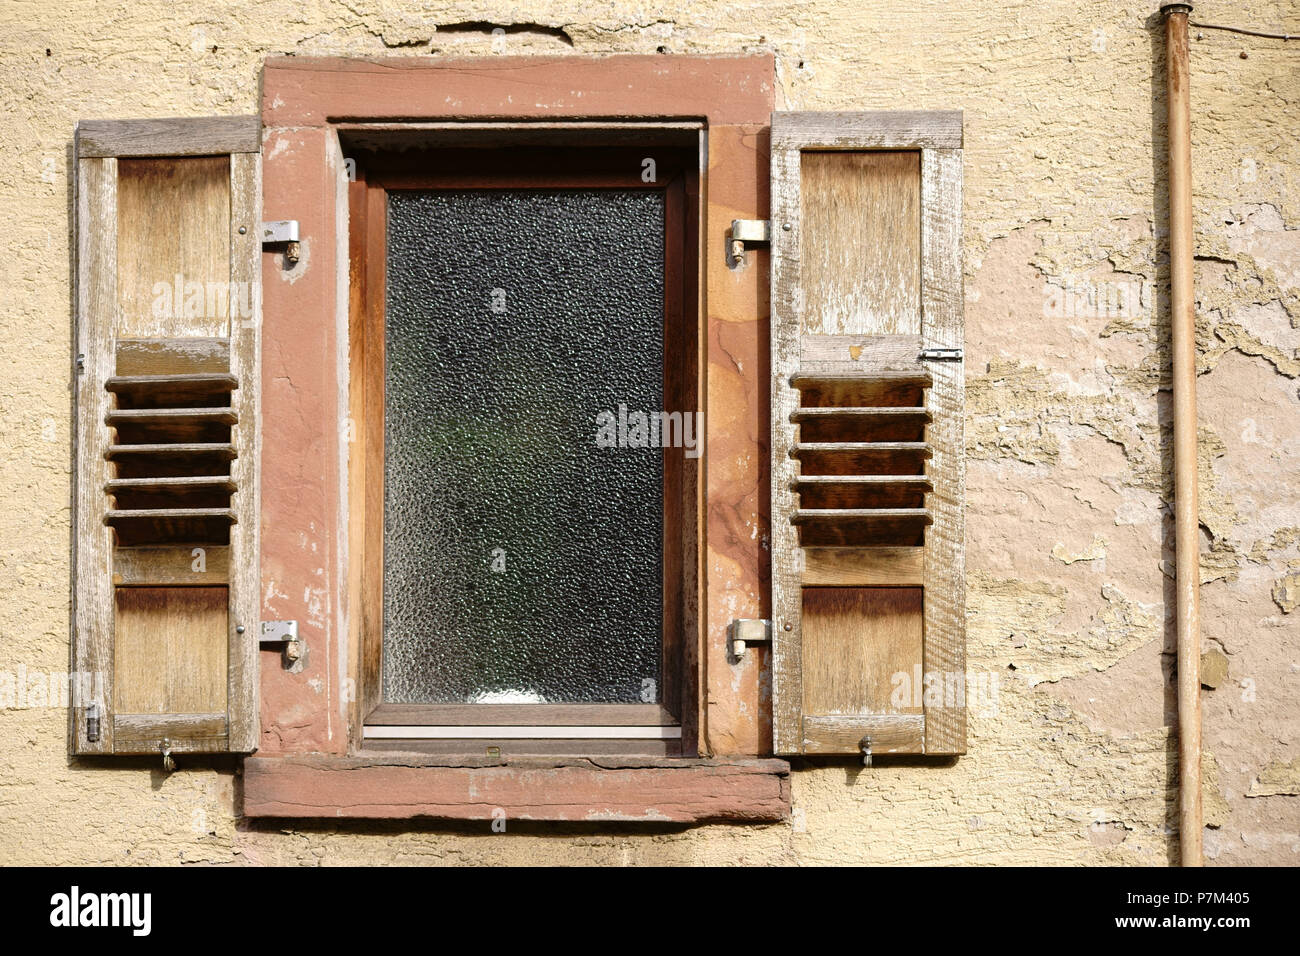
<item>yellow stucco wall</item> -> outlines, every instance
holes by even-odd
[[[0,1],[0,364],[3,479],[0,483],[0,708],[6,678],[67,670],[69,617],[70,139],[78,118],[257,113],[260,62],[267,54],[380,55],[774,51],[782,105],[793,109],[958,108],[966,112],[965,258],[967,301],[970,673],[997,680],[996,704],[972,711],[969,755],[949,767],[832,765],[795,772],[793,820],[782,825],[658,831],[513,826],[501,836],[484,827],[256,827],[236,820],[237,765],[162,775],[158,761],[69,763],[64,709],[37,704],[0,709],[0,863],[748,862],[1166,863],[1176,858],[1169,590],[1167,393],[1157,393],[1165,369],[1162,224],[1163,45],[1146,21],[1156,4],[1103,0],[926,0],[889,4],[831,0],[706,3],[481,2],[213,3]],[[1295,863],[1300,857],[1300,660],[1300,98],[1298,45],[1193,29],[1192,77],[1201,417],[1204,647],[1227,658],[1227,675],[1205,697],[1207,855],[1209,863]],[[1295,32],[1300,22],[1295,2],[1203,2],[1195,19]],[[1058,293],[1096,288],[1113,307],[1065,307]],[[495,41],[484,22],[515,26]]]

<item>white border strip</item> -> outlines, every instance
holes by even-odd
[[[538,739],[681,739],[681,726],[516,726],[484,725],[467,726],[395,725],[373,725],[364,727],[363,736],[368,739],[455,739],[459,738]]]

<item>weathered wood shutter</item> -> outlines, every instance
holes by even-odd
[[[260,121],[255,117],[82,122],[76,132],[76,389],[74,622],[70,749],[77,754],[254,751],[257,740],[258,559],[257,418],[260,316]]]
[[[961,215],[962,117],[957,112],[775,113],[771,120],[772,417],[771,472],[774,751],[784,754],[906,753],[953,754],[965,752],[964,510]]]

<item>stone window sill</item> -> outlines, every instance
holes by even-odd
[[[541,821],[669,823],[688,824],[712,822],[763,823],[787,819],[790,811],[789,764],[782,760],[753,758],[707,759],[649,757],[517,758],[508,761],[399,753],[364,754],[349,756],[248,757],[244,763],[244,815],[251,818],[416,819],[491,820],[494,810],[503,810],[508,819]]]

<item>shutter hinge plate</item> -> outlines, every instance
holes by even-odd
[[[292,263],[298,262],[300,249],[299,224],[297,220],[280,220],[261,222],[261,241],[263,245],[285,245],[285,259]]]
[[[259,641],[261,646],[274,645],[283,645],[283,653],[286,664],[291,665],[301,658],[303,649],[298,632],[298,622],[294,620],[261,621]]]
[[[744,655],[746,648],[752,644],[766,643],[770,644],[772,623],[769,619],[734,619],[729,626],[729,649],[732,656],[735,660],[741,659]]]
[[[99,703],[92,701],[85,706],[86,734],[86,738],[88,742],[98,742],[101,736],[101,718],[99,710]]]
[[[764,219],[759,220],[737,219],[731,222],[731,239],[748,244],[766,243],[770,241],[770,220]]]
[[[957,348],[927,348],[922,350],[919,355],[919,360],[936,360],[959,361],[964,360],[964,353],[963,349]]]
[[[732,268],[744,267],[745,261],[745,246],[770,243],[770,219],[734,219],[727,234],[728,266]]]

